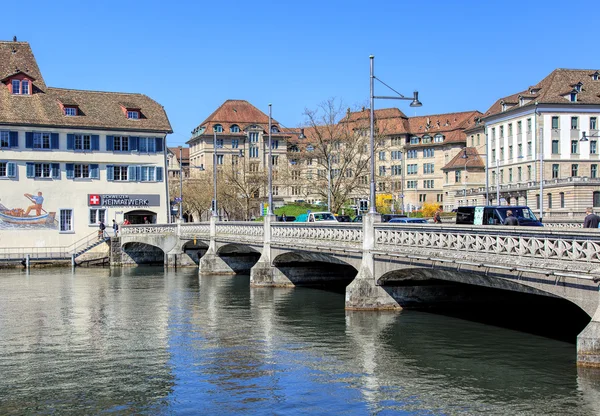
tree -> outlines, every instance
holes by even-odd
[[[265,172],[261,172],[258,162],[253,162],[244,157],[238,156],[233,156],[231,164],[219,167],[219,185],[219,193],[220,205],[227,213],[228,219],[249,220],[252,216],[252,212],[258,208],[259,198],[261,189],[264,189],[267,182]]]

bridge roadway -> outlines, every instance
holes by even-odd
[[[220,222],[140,225],[122,227],[119,252],[113,251],[111,261],[114,266],[139,264],[150,253],[162,255],[167,266],[194,266],[199,263],[199,274],[230,274],[249,269],[251,286],[257,287],[293,286],[297,284],[339,280],[351,283],[346,288],[346,308],[354,310],[391,310],[423,304],[465,301],[470,295],[460,295],[461,288],[473,287],[495,289],[566,300],[576,305],[592,319],[577,339],[578,365],[600,367],[600,300],[598,284],[600,277],[600,231],[595,229],[579,229],[491,226],[467,226],[451,224],[380,224],[367,215],[363,224],[285,223],[266,218],[264,223],[242,222]]]

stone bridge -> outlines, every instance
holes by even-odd
[[[600,300],[597,281],[600,277],[600,230],[580,229],[491,226],[468,226],[449,224],[379,224],[370,216],[365,216],[363,224],[320,224],[276,222],[267,216],[264,223],[238,222],[221,222],[154,225],[123,226],[120,240],[121,252],[112,259],[115,265],[143,263],[149,256],[169,266],[199,265],[199,274],[229,274],[249,270],[251,286],[267,287],[336,282],[346,284],[346,308],[358,310],[389,310],[426,305],[442,306],[456,302],[484,303],[492,300],[490,293],[517,293],[571,302],[592,319],[577,339],[578,365],[600,366]]]

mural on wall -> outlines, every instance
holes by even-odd
[[[18,207],[9,208],[0,202],[0,229],[6,230],[7,229],[35,229],[46,228],[57,229],[56,213],[47,211],[44,207],[44,197],[42,192],[38,191],[36,194],[25,193],[24,196],[28,201],[23,203],[23,206],[28,205],[24,208]],[[15,205],[19,203],[11,203]]]

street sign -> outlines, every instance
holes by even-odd
[[[268,204],[264,204],[263,207],[263,216],[266,216],[268,213]]]

